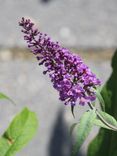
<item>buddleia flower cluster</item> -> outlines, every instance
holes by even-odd
[[[101,85],[101,81],[92,73],[89,67],[85,64],[83,62],[80,56],[76,54],[74,54],[68,49],[63,47],[57,42],[55,42],[46,34],[41,33],[38,29],[35,28],[34,23],[32,23],[30,19],[28,19],[22,18],[22,19],[19,23],[19,24],[22,28],[22,32],[24,33],[24,41],[25,39],[31,51],[36,57],[39,62],[39,65],[41,65],[45,66],[46,71],[43,71],[43,74],[48,74],[50,78],[54,88],[59,92],[59,99],[64,102],[65,106],[66,105],[70,104],[71,106],[75,106],[76,104],[85,105],[85,104],[93,101],[96,99],[96,95],[95,91],[96,87]]]

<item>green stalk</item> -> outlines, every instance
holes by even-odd
[[[98,117],[103,123],[114,131],[117,131],[117,127],[114,126],[109,123],[103,118],[95,107],[90,103],[88,103],[89,106],[93,111],[94,109]]]

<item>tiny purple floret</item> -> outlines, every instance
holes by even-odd
[[[84,64],[81,58],[76,54],[71,53],[71,51],[65,48],[60,46],[61,45],[57,42],[53,42],[49,36],[40,32],[36,29],[34,27],[34,23],[33,23],[28,19],[22,18],[21,22],[19,22],[19,25],[23,28],[22,31],[24,34],[24,40],[26,40],[29,48],[30,48],[33,54],[36,55],[37,60],[39,61],[39,65],[44,65],[47,69],[42,73],[45,74],[49,73],[48,74],[50,78],[54,88],[59,92],[59,99],[64,102],[65,106],[66,105],[70,104],[72,106],[76,105],[78,103],[81,105],[85,105],[85,104],[93,101],[96,99],[96,95],[95,91],[96,87],[101,85],[101,81],[93,74],[88,66]]]

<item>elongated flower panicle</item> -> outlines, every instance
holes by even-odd
[[[100,80],[92,73],[88,66],[84,64],[81,58],[77,55],[70,52],[70,50],[60,46],[61,45],[57,42],[53,42],[50,37],[47,36],[47,34],[43,34],[36,29],[34,28],[34,24],[29,20],[31,19],[26,19],[22,18],[21,22],[19,22],[19,25],[23,28],[22,31],[25,35],[24,36],[24,40],[26,40],[29,48],[30,48],[33,54],[36,55],[38,62],[39,60],[39,65],[44,65],[47,69],[43,72],[44,74],[48,73],[54,88],[59,92],[60,100],[65,102],[63,103],[68,104],[72,106],[76,105],[76,103],[78,103],[82,105],[86,104],[86,103],[94,101],[96,97],[94,89],[101,84]]]

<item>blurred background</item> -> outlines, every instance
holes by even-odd
[[[63,103],[58,100],[58,93],[53,88],[48,77],[42,74],[43,68],[38,66],[38,63],[34,57],[29,51],[26,44],[23,39],[23,35],[18,24],[22,17],[30,18],[35,22],[40,31],[44,32],[51,36],[53,40],[58,41],[64,46],[68,48],[73,52],[78,53],[97,75],[102,80],[103,84],[108,78],[111,72],[111,65],[110,67],[111,58],[117,46],[117,1],[115,0],[43,0],[0,0],[0,92],[4,92],[16,102],[16,107],[9,102],[5,101],[0,102],[0,135],[5,130],[14,115],[25,106],[27,106],[37,113],[39,120],[39,130],[37,135],[30,144],[17,155],[18,156],[70,156],[71,145],[74,139],[70,137],[69,133],[70,125],[78,120],[82,113],[88,109],[88,107],[77,106],[75,110],[76,119],[73,118],[69,106],[64,106]],[[79,156],[86,156],[87,145],[96,134],[99,129],[95,128],[82,146]]]

